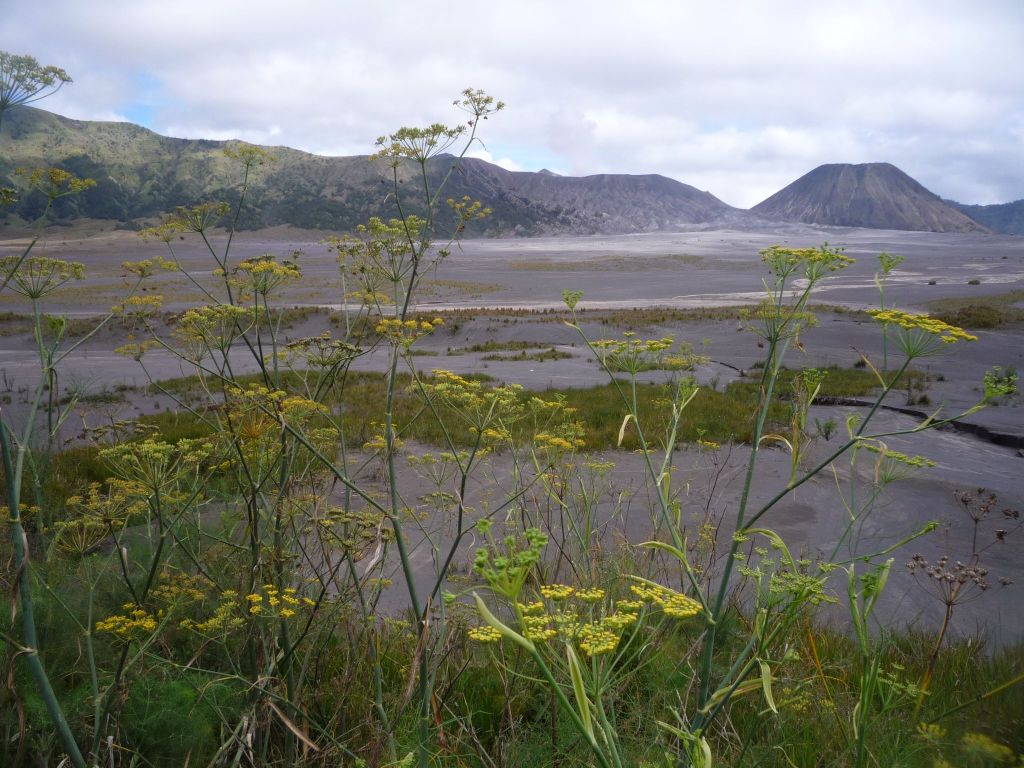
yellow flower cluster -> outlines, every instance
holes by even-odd
[[[156,239],[168,244],[175,240],[183,229],[178,222],[174,221],[171,217],[167,217],[164,221],[157,225],[141,229],[138,233],[140,237],[144,240]]]
[[[631,589],[642,601],[654,603],[661,607],[665,614],[674,618],[686,619],[696,615],[702,611],[700,603],[690,597],[661,586],[644,584],[640,585],[632,585]]]
[[[622,372],[633,374],[661,367],[660,357],[662,353],[672,347],[674,340],[669,337],[645,340],[635,338],[636,334],[632,332],[625,332],[623,340],[596,340],[592,344],[600,359],[601,364],[609,371]]]
[[[186,342],[198,341],[212,348],[225,349],[239,336],[245,333],[252,325],[255,317],[253,310],[229,304],[200,306],[186,311],[178,321],[175,335]]]
[[[180,230],[201,233],[216,226],[231,210],[230,204],[223,202],[210,202],[188,207],[182,206],[177,207],[175,213],[165,218],[164,225],[176,227]]]
[[[553,585],[544,585],[540,587],[540,591],[543,596],[549,600],[558,601],[566,600],[574,594],[575,590],[572,586],[555,584]]]
[[[111,310],[113,314],[118,315],[139,317],[150,316],[161,308],[163,303],[163,297],[155,294],[149,295],[140,295],[130,296],[121,304],[113,306]]]
[[[126,261],[122,262],[122,268],[127,272],[135,275],[140,278],[146,278],[152,276],[158,270],[173,271],[177,271],[178,267],[176,263],[161,256],[150,259],[145,259],[137,261]]]
[[[559,632],[566,638],[577,638],[582,625],[579,620],[578,614],[572,610],[555,613],[553,618]]]
[[[642,609],[644,604],[642,601],[638,601],[620,600],[615,604],[616,610],[621,612],[636,613]]]
[[[246,599],[249,603],[249,614],[257,615],[279,616],[285,618],[290,618],[296,615],[296,607],[303,605],[311,607],[316,603],[308,597],[298,597],[296,588],[287,587],[282,591],[272,584],[263,584],[262,590],[246,595]]]
[[[526,616],[542,614],[545,609],[543,602],[539,601],[535,601],[527,604],[517,603],[517,607],[520,613]]]
[[[958,327],[946,323],[936,318],[921,314],[909,313],[894,309],[892,310],[869,310],[869,314],[876,320],[884,324],[891,324],[907,330],[920,330],[937,337],[944,343],[951,344],[960,341],[977,341],[978,337],[973,335]]]
[[[236,279],[242,280],[245,285],[255,293],[265,296],[282,284],[300,279],[301,273],[297,263],[292,260],[277,261],[273,255],[266,254],[262,256],[241,261],[235,269]]]
[[[607,629],[604,623],[587,623],[580,628],[578,636],[580,648],[589,656],[594,656],[612,652],[618,647],[619,637],[614,631]]]
[[[633,612],[626,611],[610,614],[602,619],[602,624],[616,632],[620,632],[627,627],[635,624],[638,620],[637,614]]]
[[[82,280],[85,275],[84,264],[45,257],[37,256],[23,258],[19,256],[7,256],[0,259],[0,281],[8,284],[13,291],[30,299],[37,299],[59,288],[71,280]]]
[[[481,643],[493,643],[499,641],[501,637],[501,633],[497,629],[490,626],[480,626],[469,629],[468,636],[472,639]]]
[[[135,492],[145,495],[170,486],[189,475],[193,475],[212,452],[212,446],[203,439],[181,439],[174,445],[150,438],[141,441],[119,444],[100,451],[99,458],[109,464],[115,475],[133,485]]]
[[[491,208],[484,207],[481,202],[472,200],[469,196],[464,196],[458,201],[452,198],[447,199],[447,204],[459,218],[463,223],[472,220],[479,220],[490,216],[493,212]],[[457,231],[462,232],[462,224]]]
[[[397,345],[407,348],[426,335],[430,333],[438,327],[444,324],[444,320],[438,316],[430,320],[417,320],[413,319],[401,320],[397,318],[383,318],[375,327],[375,332],[380,336],[389,340]]]
[[[224,148],[223,152],[226,157],[240,162],[248,168],[276,161],[278,158],[266,150],[260,147],[242,142],[236,142]]]
[[[584,602],[591,603],[595,603],[601,601],[604,597],[605,593],[603,589],[597,588],[588,588],[584,589],[581,589],[576,592],[576,598]]]
[[[516,384],[505,384],[494,387],[486,387],[482,382],[466,378],[447,370],[435,369],[433,373],[433,381],[424,381],[424,389],[441,400],[478,432],[491,428],[507,431],[508,426],[524,417],[525,409],[522,397],[523,386]]]
[[[152,596],[155,600],[169,604],[175,604],[202,601],[206,596],[211,583],[204,577],[200,575],[193,576],[182,573],[173,573],[165,576],[162,580],[152,591]]]
[[[362,449],[385,456],[387,449],[387,441],[385,433],[385,425],[377,422],[371,422],[370,426],[373,431],[371,438],[363,444]],[[393,425],[392,448],[396,452],[404,447],[405,442],[395,435],[399,430],[398,425]]]
[[[127,603],[122,606],[125,613],[113,615],[96,623],[95,628],[97,632],[110,633],[122,639],[128,639],[153,632],[157,628],[158,623],[155,617],[134,603]]]
[[[213,613],[207,620],[200,622],[195,622],[190,619],[183,619],[179,624],[180,628],[193,631],[205,635],[214,635],[244,626],[244,620],[239,616],[238,595],[235,590],[225,590],[222,594],[220,603]]]
[[[485,429],[480,433],[483,440],[491,442],[501,442],[511,440],[511,435],[507,430],[490,427]],[[476,427],[471,427],[470,431],[474,433],[478,431]]]
[[[552,628],[550,624],[552,617],[548,615],[527,615],[523,617],[521,622],[524,636],[531,641],[542,642],[556,637],[558,633],[556,629]]]
[[[130,358],[138,362],[151,349],[160,345],[154,340],[146,340],[139,343],[130,342],[115,348],[113,353]]]
[[[329,409],[326,405],[297,395],[290,395],[286,392],[281,390],[272,390],[264,386],[256,384],[250,384],[246,390],[236,386],[228,388],[228,394],[244,403],[258,404],[273,410],[286,417],[302,417],[307,418],[314,415],[327,413]]]
[[[319,368],[327,369],[335,367],[343,361],[357,357],[360,353],[358,348],[344,341],[333,339],[328,330],[317,336],[301,338],[287,343],[286,347],[291,354],[302,357],[309,366]]]
[[[449,149],[456,140],[466,132],[466,126],[460,125],[449,127],[438,122],[424,128],[412,127],[403,127],[386,137],[378,137],[376,144],[379,148],[377,152],[371,155],[371,159],[379,159],[386,160],[395,168],[399,167],[405,158],[425,163],[428,159]]]
[[[68,514],[66,519],[55,521],[50,531],[54,545],[67,554],[85,555],[102,542],[115,530],[122,528],[132,516],[146,513],[145,489],[134,483],[111,477],[104,492],[100,483],[91,483],[85,495],[70,495],[65,501],[65,507]],[[23,516],[28,510],[22,507]]]
[[[15,169],[15,174],[25,180],[28,185],[41,192],[52,200],[66,195],[79,193],[96,185],[96,180],[89,178],[79,178],[67,171],[59,168],[50,167],[43,169],[39,168],[30,170],[19,168]]]
[[[802,268],[806,271],[818,272],[823,269],[830,271],[835,271],[851,265],[855,260],[845,255],[836,249],[831,249],[826,244],[818,248],[788,248],[776,245],[760,251],[762,260],[773,273],[781,275],[790,273],[797,268]]]
[[[585,446],[585,441],[578,437],[568,438],[550,434],[546,432],[539,432],[534,437],[535,444],[540,448],[544,448],[559,451],[572,451]]]

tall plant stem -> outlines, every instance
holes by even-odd
[[[27,537],[21,522],[19,501],[24,448],[19,446],[16,465],[13,459],[6,426],[0,421],[0,445],[7,488],[9,515],[15,558],[15,578],[17,582],[24,640],[26,646],[23,653],[57,734],[75,768],[86,768],[85,762],[54,692],[39,655],[30,584],[30,569]]]

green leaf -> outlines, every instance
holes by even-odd
[[[713,768],[713,756],[709,745],[699,730],[693,733],[665,722],[658,720],[657,725],[677,737],[683,744],[687,755],[693,768]]]
[[[503,637],[519,645],[531,653],[535,652],[535,647],[532,641],[519,634],[502,622],[490,612],[483,600],[474,591],[473,596],[476,602],[477,608],[481,616],[487,624],[500,632]]]
[[[590,739],[594,741],[594,732],[589,699],[586,694],[579,660],[572,646],[567,643],[566,647],[569,669],[578,710],[586,732]]]
[[[778,714],[778,710],[773,698],[772,687],[772,673],[769,664],[763,660],[758,660],[761,672],[761,681],[764,694],[767,703],[772,712]]]

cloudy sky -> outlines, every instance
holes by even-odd
[[[166,135],[197,138],[237,138],[327,154],[366,154],[377,136],[402,126],[460,119],[450,102],[467,86],[482,88],[508,103],[505,111],[487,123],[477,155],[514,170],[551,169],[564,174],[660,173],[707,190],[736,207],[751,206],[814,167],[825,162],[891,161],[943,197],[985,204],[1024,198],[1024,0],[773,0],[740,2],[672,0],[509,0],[447,4],[350,0],[4,0],[0,24],[0,48],[66,68],[75,82],[39,106],[74,118],[134,121]]]

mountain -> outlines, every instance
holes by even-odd
[[[53,212],[56,221],[83,217],[114,220],[135,227],[179,206],[215,200],[236,201],[240,177],[238,164],[226,159],[222,150],[236,142],[174,139],[128,123],[76,121],[33,108],[18,108],[5,117],[0,142],[0,185],[10,185],[16,167],[57,166],[97,181],[97,187],[83,194],[58,200]],[[481,234],[563,234],[622,233],[678,229],[741,213],[708,193],[659,175],[602,175],[570,178],[549,172],[511,172],[477,159],[465,159],[451,178],[446,196],[478,199],[495,212],[474,230]],[[259,169],[253,178],[240,223],[246,229],[284,224],[307,228],[348,230],[373,215],[396,215],[390,168],[365,156],[323,157],[283,147],[272,147],[276,161]],[[15,211],[23,218],[34,218],[46,203],[38,193],[24,196]],[[408,201],[415,201],[420,183],[412,165],[399,168],[400,183],[409,187]],[[431,184],[437,185],[451,166],[452,157],[436,157],[427,168]]]
[[[500,216],[502,211],[514,211],[522,226],[543,229],[546,222],[558,232],[593,232],[618,233],[669,230],[710,221],[736,210],[710,194],[660,175],[603,174],[584,177],[561,176],[550,172],[512,172],[477,159],[468,158],[463,160],[452,180],[451,194],[456,197],[466,193],[485,202]]]
[[[766,218],[822,225],[944,232],[987,231],[985,227],[944,201],[898,168],[888,163],[826,164],[816,168],[752,208],[750,212]]]
[[[1014,235],[1024,235],[1024,198],[1009,203],[985,205],[971,205],[950,201],[945,202],[986,227],[994,233]]]

